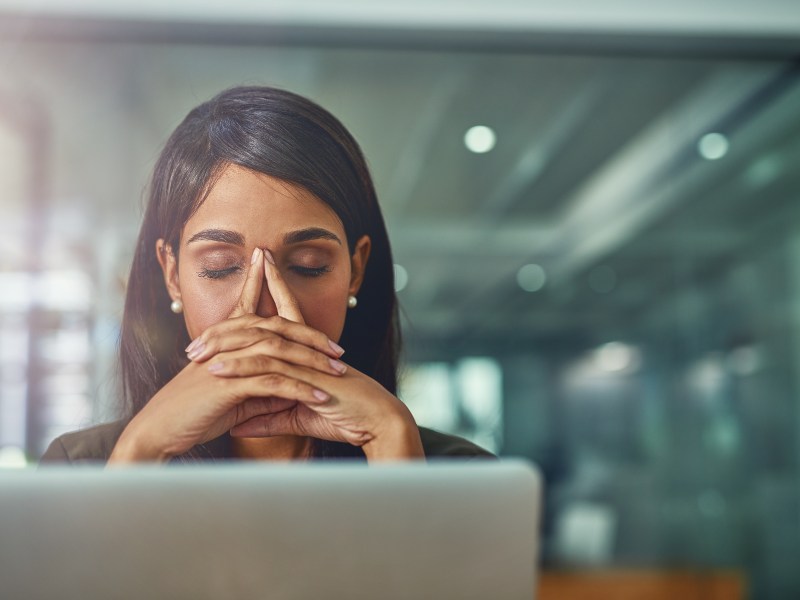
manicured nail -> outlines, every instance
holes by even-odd
[[[334,370],[340,374],[344,374],[347,370],[347,366],[343,363],[337,360],[329,358],[329,364]]]
[[[331,349],[339,356],[343,355],[345,351],[343,348],[336,343],[331,340],[328,340],[328,343]]]
[[[199,341],[200,338],[195,338],[195,339],[191,341],[189,345],[185,348],[185,352],[189,353],[196,346]]]
[[[206,344],[201,339],[198,344],[187,353],[187,355],[190,360],[194,360],[202,355],[202,354],[206,348]]]
[[[318,389],[314,389],[312,393],[316,399],[317,398],[320,401],[326,401],[331,397],[327,393]]]
[[[261,251],[260,248],[256,247],[253,252],[251,259],[251,264],[255,264],[257,261],[259,252]]]
[[[275,265],[275,260],[271,253],[268,249],[264,249],[263,251],[265,256],[267,260],[270,264]]]
[[[225,366],[223,362],[215,362],[208,367],[208,371],[212,373],[216,373],[221,371],[223,370]]]

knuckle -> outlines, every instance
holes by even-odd
[[[289,321],[285,318],[279,315],[275,315],[269,318],[274,324],[274,326],[278,332],[284,332],[286,329]]]
[[[316,364],[317,368],[322,371],[329,371],[331,368],[330,358],[316,351],[311,351],[313,354],[313,363],[311,364]]]
[[[243,333],[248,339],[253,340],[257,340],[263,338],[263,330],[251,323],[247,323],[243,329]]]
[[[280,349],[280,338],[277,336],[267,335],[260,341],[258,345],[266,351],[275,351]]]
[[[238,373],[241,369],[242,365],[240,359],[234,358],[226,359],[224,364],[227,371],[231,373]]]
[[[216,323],[208,327],[201,333],[200,337],[206,342],[217,334],[218,330],[219,332],[224,321],[219,323]]]
[[[269,356],[278,353],[282,349],[281,347],[280,338],[270,336],[262,339],[255,345],[257,350],[260,354]]]
[[[281,388],[285,381],[285,379],[283,375],[276,373],[269,373],[262,376],[261,379],[262,384],[267,388],[272,389],[277,389]]]
[[[250,312],[239,317],[239,321],[242,327],[251,327],[255,328],[258,322],[263,319],[254,313]]]
[[[289,342],[285,339],[279,336],[271,336],[270,342],[275,350],[281,353],[285,353],[289,348]]]
[[[269,356],[259,355],[256,360],[259,370],[264,371],[271,371],[274,366],[274,361]]]
[[[319,399],[315,397],[313,393],[314,387],[309,384],[305,383],[297,382],[296,388],[297,398],[303,398],[319,402]]]

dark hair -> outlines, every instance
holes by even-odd
[[[225,91],[192,110],[169,138],[156,164],[149,189],[149,197],[128,281],[120,344],[120,367],[126,417],[134,416],[187,362],[183,349],[189,341],[183,320],[170,313],[170,301],[155,252],[157,239],[162,238],[177,252],[181,230],[198,208],[226,165],[235,164],[303,187],[332,208],[343,223],[351,256],[357,239],[366,234],[371,238],[371,252],[356,308],[348,311],[340,344],[347,350],[346,361],[395,393],[400,342],[392,260],[388,237],[371,177],[358,143],[334,116],[310,100],[290,92],[267,87],[237,87]],[[316,454],[351,453],[341,445],[317,443]]]

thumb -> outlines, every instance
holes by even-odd
[[[229,317],[236,317],[248,314],[253,314],[256,312],[263,283],[263,271],[264,253],[260,248],[256,247],[252,254],[250,267],[240,296]]]
[[[269,250],[264,249],[264,271],[269,291],[275,304],[279,316],[298,323],[305,324],[304,319],[300,310],[299,304],[286,283],[276,265],[273,257]]]

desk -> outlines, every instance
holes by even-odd
[[[545,570],[540,574],[537,600],[742,600],[745,596],[745,581],[742,573],[735,571],[666,571],[644,570],[551,571]]]

